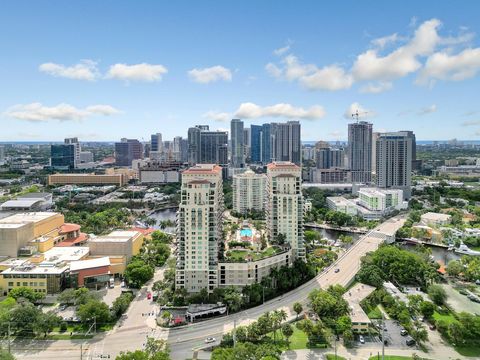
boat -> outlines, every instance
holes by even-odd
[[[467,255],[474,256],[480,256],[480,251],[471,250],[468,246],[462,243],[459,246],[456,250],[455,248],[455,253]]]

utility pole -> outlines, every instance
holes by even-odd
[[[96,334],[96,316],[94,316],[94,325],[93,323],[94,327],[94,334]]]
[[[83,360],[83,345],[81,342],[80,347],[80,360]]]
[[[262,286],[262,294],[263,302],[262,302],[264,305],[265,301],[265,289],[263,285]]]
[[[8,322],[8,353],[11,353],[11,349],[10,334],[10,322]]]
[[[382,360],[384,360],[385,352],[385,326],[384,315],[382,311]]]
[[[234,323],[233,336],[233,344],[235,348],[236,342],[236,319],[234,319]]]

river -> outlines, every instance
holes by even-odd
[[[171,208],[167,209],[164,209],[156,211],[148,216],[153,219],[157,220],[157,224],[153,227],[156,229],[160,229],[159,225],[160,221],[169,220],[175,222],[176,216],[177,208]],[[175,233],[175,226],[171,226],[173,227],[166,227],[166,228],[162,230],[169,233]]]
[[[448,264],[449,261],[461,259],[462,255],[458,254],[453,251],[448,251],[447,249],[439,247],[432,246],[428,246],[428,244],[424,245],[428,247],[431,249],[432,255],[435,260],[440,262],[444,264]],[[408,250],[410,249],[414,249],[416,245],[410,244],[405,244],[400,246]]]

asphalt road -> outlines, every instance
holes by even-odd
[[[166,339],[170,345],[173,359],[184,359],[192,357],[193,350],[205,347],[204,338],[211,336],[220,339],[223,334],[232,330],[236,321],[236,325],[247,325],[266,312],[280,309],[284,309],[290,318],[295,316],[292,307],[295,302],[307,303],[308,294],[314,289],[323,288],[336,284],[347,286],[353,279],[360,266],[360,260],[367,252],[374,251],[385,239],[403,225],[404,218],[398,217],[388,220],[363,236],[334,263],[313,279],[294,290],[254,308],[238,313],[193,324],[184,327],[171,329],[161,329],[156,327],[154,316],[145,316],[146,312],[159,311],[154,304],[146,298],[147,288],[143,289],[134,301],[128,311],[126,320],[122,325],[105,334],[98,335],[93,339],[85,341],[66,340],[62,341],[42,341],[20,342],[13,344],[14,355],[19,359],[27,359],[48,360],[57,358],[66,359],[80,359],[80,343],[83,348],[83,359],[99,359],[103,356],[109,356],[113,359],[121,351],[133,350],[142,348],[148,335]],[[163,278],[163,268],[155,273],[155,279],[148,284],[149,289],[155,280]]]

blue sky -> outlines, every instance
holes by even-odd
[[[82,140],[117,140],[123,137],[147,139],[151,133],[161,132],[167,140],[176,135],[186,136],[187,128],[196,124],[209,124],[212,128],[228,129],[231,116],[243,118],[247,124],[298,119],[302,122],[303,140],[345,140],[349,113],[358,109],[379,130],[412,130],[423,140],[459,138],[467,140],[480,139],[480,78],[479,2],[425,1],[235,1],[15,1],[0,2],[0,141],[59,140],[69,136],[77,136]]]

